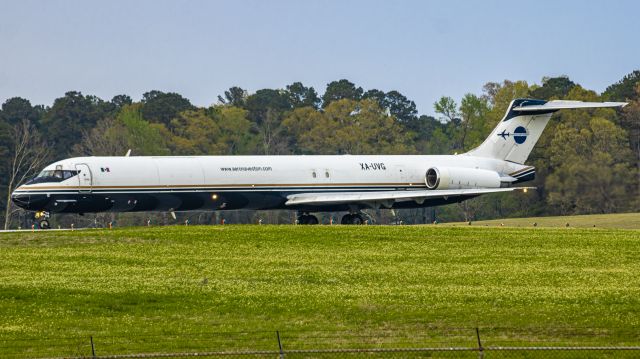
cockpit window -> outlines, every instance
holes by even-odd
[[[57,169],[53,170],[45,170],[41,172],[34,178],[26,184],[31,184],[47,182],[60,182],[64,180],[68,179],[77,175],[81,171],[73,170],[68,170]]]
[[[44,170],[35,178],[48,178],[67,179],[72,177],[78,174],[79,171],[71,170]]]

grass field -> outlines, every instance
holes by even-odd
[[[275,331],[280,330],[287,348],[388,346],[475,345],[474,327],[481,328],[485,345],[530,344],[572,344],[639,345],[640,320],[640,230],[415,226],[227,226],[175,227],[0,234],[0,355],[48,356],[90,354],[88,337],[93,335],[98,354],[199,350],[275,349]]]
[[[473,226],[495,226],[522,227],[533,227],[535,222],[536,227],[566,227],[569,223],[569,227],[582,228],[605,228],[628,229],[640,229],[640,213],[621,213],[619,214],[585,215],[565,216],[536,217],[526,218],[513,218],[479,221],[475,221],[470,224]],[[468,223],[447,223],[444,225],[451,225],[455,226],[468,225]]]

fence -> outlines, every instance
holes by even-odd
[[[0,339],[0,358],[100,358],[104,359],[151,358],[227,357],[236,358],[357,358],[484,358],[636,358],[640,357],[640,337],[637,329],[559,328],[554,329],[464,328],[432,328],[418,332],[387,332],[321,331],[291,330],[287,331],[225,332],[137,335],[73,337],[69,338],[22,338]]]

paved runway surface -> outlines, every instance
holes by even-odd
[[[4,233],[23,232],[29,232],[58,231],[69,231],[82,230],[93,229],[91,228],[73,228],[75,229],[67,228],[62,228],[58,229],[20,229],[4,230],[0,230],[0,233]]]

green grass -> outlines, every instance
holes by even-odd
[[[89,335],[94,337],[98,354],[200,350],[277,349],[274,331],[281,331],[286,348],[376,347],[452,345],[475,346],[474,327],[480,327],[485,345],[535,344],[555,345],[568,344],[638,345],[640,322],[640,230],[454,227],[436,226],[190,226],[63,232],[9,233],[0,235],[0,356],[15,354],[33,356],[89,354]]]
[[[473,221],[471,225],[480,226],[495,226],[524,227],[533,227],[535,222],[537,227],[567,227],[568,222],[569,227],[582,228],[608,228],[631,229],[640,229],[640,213],[620,213],[618,214],[582,215],[519,218],[511,218],[480,221]],[[459,226],[462,225],[468,225],[468,223],[445,223],[445,225]]]

